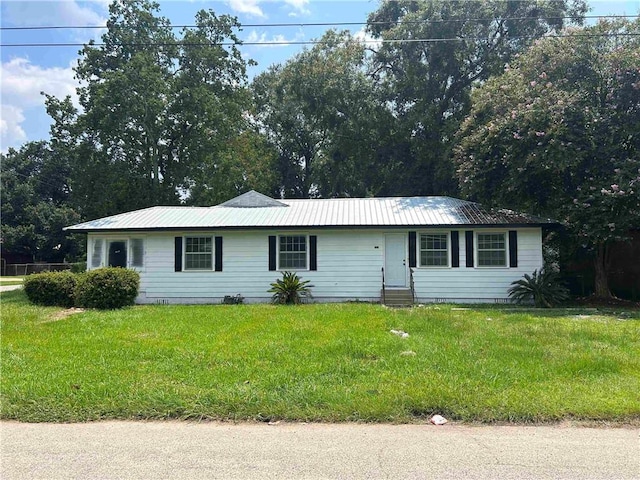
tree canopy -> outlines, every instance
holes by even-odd
[[[471,198],[489,204],[501,204],[556,218],[564,222],[581,244],[596,253],[596,293],[601,296],[610,296],[606,281],[607,249],[611,242],[625,237],[631,228],[640,228],[640,39],[640,22],[602,22],[592,27],[567,32],[567,37],[543,39],[505,69],[504,73],[491,79],[474,92],[472,110],[460,129],[456,159],[462,192]]]

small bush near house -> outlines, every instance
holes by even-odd
[[[74,295],[77,284],[78,276],[68,271],[62,271],[58,272],[47,272],[30,275],[24,278],[23,287],[25,292],[29,300],[34,304],[46,306],[51,306],[72,307],[74,304]]]
[[[93,270],[79,276],[79,279],[75,294],[76,305],[87,308],[108,309],[114,309],[121,308],[125,306],[133,305],[139,289],[139,274],[135,271],[119,268],[108,267]]]
[[[88,262],[85,261],[81,262],[71,263],[71,272],[76,273],[83,273],[86,271],[87,267],[87,263]]]
[[[508,291],[509,296],[518,303],[533,303],[537,307],[545,307],[550,308],[561,303],[569,298],[569,292],[567,288],[560,283],[558,274],[552,271],[542,269],[539,271],[535,270],[531,275],[525,274],[523,279],[512,282],[512,286]]]
[[[306,299],[311,299],[311,289],[314,285],[309,285],[309,280],[303,281],[293,272],[288,272],[284,271],[282,279],[278,279],[275,283],[271,283],[271,288],[267,291],[272,294],[272,302],[276,304],[300,304]]]

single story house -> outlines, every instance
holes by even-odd
[[[355,300],[407,303],[400,297],[408,295],[417,302],[507,302],[510,283],[543,266],[542,247],[542,229],[554,221],[503,210],[491,211],[476,203],[448,197],[351,198],[329,199],[272,199],[253,190],[214,207],[158,206],[107,217],[67,227],[66,231],[88,233],[88,270],[108,265],[136,269],[142,278],[138,303],[218,303],[226,296],[241,294],[247,302],[268,302],[270,283],[281,277],[282,271],[295,271],[302,279],[311,281],[314,301],[323,302]]]

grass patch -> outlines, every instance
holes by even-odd
[[[118,311],[87,311],[64,316],[59,308],[30,306],[21,290],[2,293],[2,335],[1,418],[28,421],[85,421],[103,419],[164,419],[168,418],[254,420],[409,422],[439,413],[451,419],[472,422],[541,422],[575,419],[637,424],[640,420],[640,312],[626,312],[549,312],[490,309],[464,309],[443,305],[397,310],[366,304],[307,305],[296,307],[266,305],[200,306],[137,306]],[[404,339],[389,332],[395,328],[411,334]]]
[[[0,276],[0,286],[13,285],[20,285],[23,283],[24,277],[20,276]]]

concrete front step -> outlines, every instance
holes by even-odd
[[[381,302],[388,306],[410,306],[414,303],[413,299],[413,295],[410,289],[387,289],[383,292],[381,289]]]

